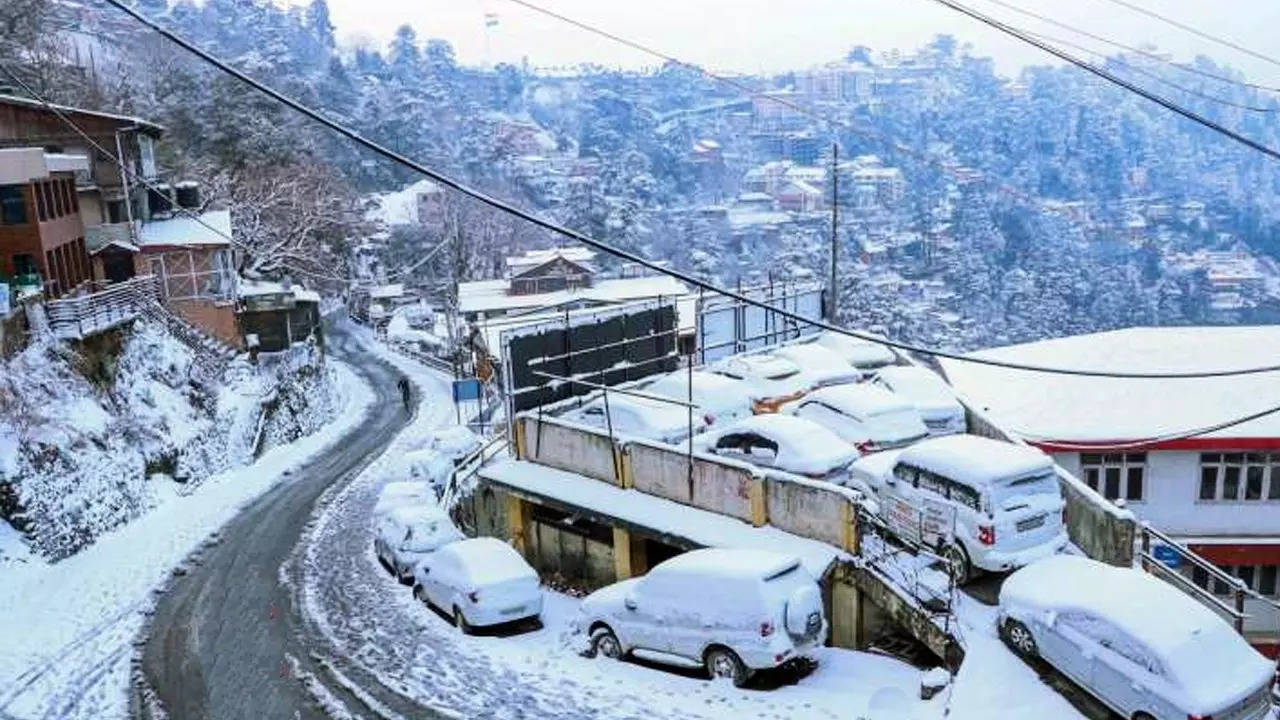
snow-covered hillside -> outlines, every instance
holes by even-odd
[[[89,544],[103,532],[131,520],[155,504],[158,484],[189,486],[223,470],[249,462],[256,453],[311,433],[334,416],[334,379],[331,372],[306,348],[256,367],[237,361],[225,374],[223,381],[211,387],[192,380],[194,353],[157,325],[142,322],[78,345],[35,344],[0,366],[0,516],[24,533],[33,551],[50,559],[62,559]]]

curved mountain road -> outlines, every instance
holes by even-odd
[[[401,373],[363,347],[349,329],[330,328],[328,351],[348,364],[372,386],[378,398],[357,430],[298,471],[296,477],[262,496],[222,529],[219,543],[204,550],[198,563],[176,578],[157,604],[141,656],[141,675],[170,718],[177,720],[280,719],[341,717],[347,711],[363,716],[430,718],[437,714],[386,690],[375,678],[363,678],[354,668],[333,672],[343,662],[327,660],[297,610],[295,594],[283,569],[311,519],[318,499],[329,487],[348,484],[379,455],[412,418],[404,411],[396,384]],[[135,703],[135,712],[146,717],[145,703]]]

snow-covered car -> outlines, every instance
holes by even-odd
[[[452,425],[437,430],[432,438],[431,448],[436,451],[450,458],[455,465],[461,462],[481,447],[483,440],[473,431],[462,425]]]
[[[957,399],[951,387],[937,374],[927,369],[915,366],[892,366],[879,369],[874,378],[874,382],[909,401],[919,410],[931,435],[943,435],[967,432],[964,408]]]
[[[882,521],[898,536],[941,550],[958,584],[968,582],[976,568],[997,573],[1016,569],[1059,552],[1068,542],[1063,516],[1065,503],[1051,458],[1038,450],[973,435],[955,435],[925,439],[904,449],[874,454],[850,465],[848,485],[876,497]]]
[[[694,439],[695,450],[774,469],[838,483],[842,482],[848,466],[861,455],[858,449],[824,427],[806,419],[784,414],[766,414],[749,417],[727,427],[707,432]]]
[[[706,421],[701,413],[695,412],[692,417],[692,427],[687,405],[612,392],[608,396],[607,402],[602,398],[597,398],[582,407],[567,414],[566,418],[583,424],[602,429],[611,429],[614,434],[631,436],[671,443],[682,441],[692,432],[696,434],[705,427]]]
[[[710,371],[744,383],[748,389],[753,401],[752,412],[776,412],[782,404],[800,398],[809,388],[809,379],[794,362],[772,354],[763,354],[733,356],[720,361],[710,367]]]
[[[448,543],[460,540],[464,537],[441,508],[433,504],[399,505],[375,517],[374,550],[380,562],[403,584],[411,584],[415,566],[429,555]]]
[[[831,386],[813,391],[795,403],[789,410],[795,416],[810,420],[832,431],[864,453],[868,453],[903,447],[928,436],[928,431],[918,411],[912,404],[882,388],[867,384]]]
[[[730,679],[738,687],[746,683],[754,671],[776,667],[802,657],[824,642],[827,629],[819,586],[796,557],[770,551],[712,548],[688,552],[658,564],[643,577],[624,580],[596,591],[582,601],[574,629],[587,642],[586,653],[616,659],[628,655],[679,666],[702,665],[713,678]]]
[[[887,345],[830,331],[824,331],[813,341],[835,352],[848,362],[861,370],[869,370],[895,364],[898,360],[893,350]]]
[[[1259,720],[1271,717],[1272,665],[1216,614],[1170,584],[1138,569],[1116,567],[1081,557],[1059,556],[1037,562],[1009,576],[999,594],[998,628],[1006,643],[1021,656],[1042,658],[1122,716],[1142,720],[1206,719]]]
[[[376,517],[382,515],[396,507],[418,505],[428,505],[436,503],[436,495],[433,486],[426,482],[411,480],[389,482],[384,485],[375,504],[372,515]]]
[[[689,400],[690,376],[692,377],[692,402],[698,406],[695,411],[707,425],[721,425],[752,415],[752,394],[745,382],[703,370],[696,370],[692,372],[678,371],[660,377],[641,389],[645,392],[684,401]]]
[[[810,389],[814,389],[843,384],[860,382],[863,374],[837,353],[822,345],[809,342],[782,346],[773,350],[776,355],[794,362],[806,377]]]
[[[450,543],[424,558],[414,571],[414,597],[439,609],[451,617],[461,632],[469,633],[473,627],[491,626],[531,619],[538,619],[542,610],[543,598],[537,573],[513,548],[496,538],[480,537]]]

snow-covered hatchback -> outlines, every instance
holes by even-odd
[[[824,641],[827,630],[820,591],[813,577],[794,556],[768,551],[715,548],[691,551],[658,564],[645,577],[626,580],[598,590],[584,599],[574,626],[588,654],[618,659],[628,654],[671,665],[705,668],[712,677],[732,680],[738,687],[746,683],[755,671],[776,667],[802,657]]]

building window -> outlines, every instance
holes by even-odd
[[[1086,484],[1109,500],[1123,499],[1127,501],[1142,501],[1145,496],[1145,473],[1146,453],[1124,453],[1094,454],[1086,453],[1081,455],[1082,470]]]
[[[1202,501],[1271,501],[1280,500],[1280,454],[1252,453],[1202,453],[1201,458],[1201,471],[1198,498]]]
[[[24,196],[20,186],[6,186],[0,188],[0,224],[9,225],[23,225],[28,222]]]

